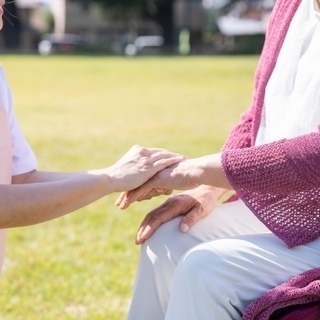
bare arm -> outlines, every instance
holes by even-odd
[[[76,210],[114,191],[110,185],[110,178],[107,173],[96,175],[87,173],[76,175],[74,177],[55,181],[16,185],[0,185],[0,228],[8,228],[35,224],[56,218],[63,215]]]
[[[117,192],[134,189],[152,177],[159,171],[182,160],[183,157],[162,149],[150,148],[146,148],[134,146],[118,161],[113,165],[104,169],[88,171],[89,172],[71,174],[65,173],[52,173],[33,171],[12,178],[13,185],[0,185],[0,228],[7,228],[30,225],[50,220],[78,209],[95,201],[104,196],[113,192]]]
[[[136,189],[127,192],[123,192],[116,201],[116,204],[122,209],[128,208],[132,202],[150,199],[153,194],[160,195],[155,191],[160,190],[163,194],[168,194],[170,190],[190,190],[202,185],[212,186],[213,187],[224,190],[233,190],[223,171],[221,160],[221,154],[218,153],[197,158],[185,160],[159,172],[151,179]]]
[[[26,184],[33,183],[50,182],[68,179],[78,176],[79,174],[83,174],[84,172],[71,173],[57,172],[47,172],[34,170],[32,171],[18,175],[12,177],[12,184]]]

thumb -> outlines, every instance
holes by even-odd
[[[201,213],[198,207],[191,209],[181,220],[180,224],[180,228],[182,232],[188,232],[193,225],[202,218]]]

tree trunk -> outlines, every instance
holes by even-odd
[[[166,1],[158,5],[157,20],[157,21],[162,28],[163,32],[164,42],[165,46],[172,47],[174,43],[174,32],[173,11],[173,1]]]
[[[3,20],[4,18],[4,24],[2,33],[3,35],[5,49],[10,50],[16,50],[20,48],[21,38],[21,26],[16,7],[14,2],[12,1],[8,1],[5,6],[5,10]]]
[[[173,0],[149,0],[153,4],[150,7],[146,6],[145,11],[146,16],[157,23],[161,27],[164,39],[164,45],[167,47],[172,49],[174,42],[174,32],[173,9]]]

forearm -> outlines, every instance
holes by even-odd
[[[35,224],[53,219],[76,210],[91,203],[107,194],[114,192],[110,185],[108,174],[98,174],[94,173],[76,174],[72,177],[55,181],[16,185],[0,185],[0,228],[10,228]]]
[[[213,154],[197,158],[197,183],[200,185],[208,185],[216,188],[214,192],[219,193],[219,197],[227,190],[232,190],[232,187],[229,182],[223,170],[221,160],[221,153],[216,153],[218,154]]]
[[[72,178],[85,173],[85,172],[66,173],[62,172],[49,172],[33,170],[33,171],[18,175],[12,177],[12,184],[28,184],[35,183],[50,182],[68,179]]]

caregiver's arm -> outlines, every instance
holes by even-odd
[[[104,169],[90,171],[76,174],[48,173],[34,171],[13,177],[13,185],[0,185],[0,228],[7,228],[30,225],[50,220],[78,209],[93,202],[106,195],[115,192],[134,189],[149,179],[159,171],[182,160],[182,156],[160,149],[134,146],[117,162],[113,165]]]

